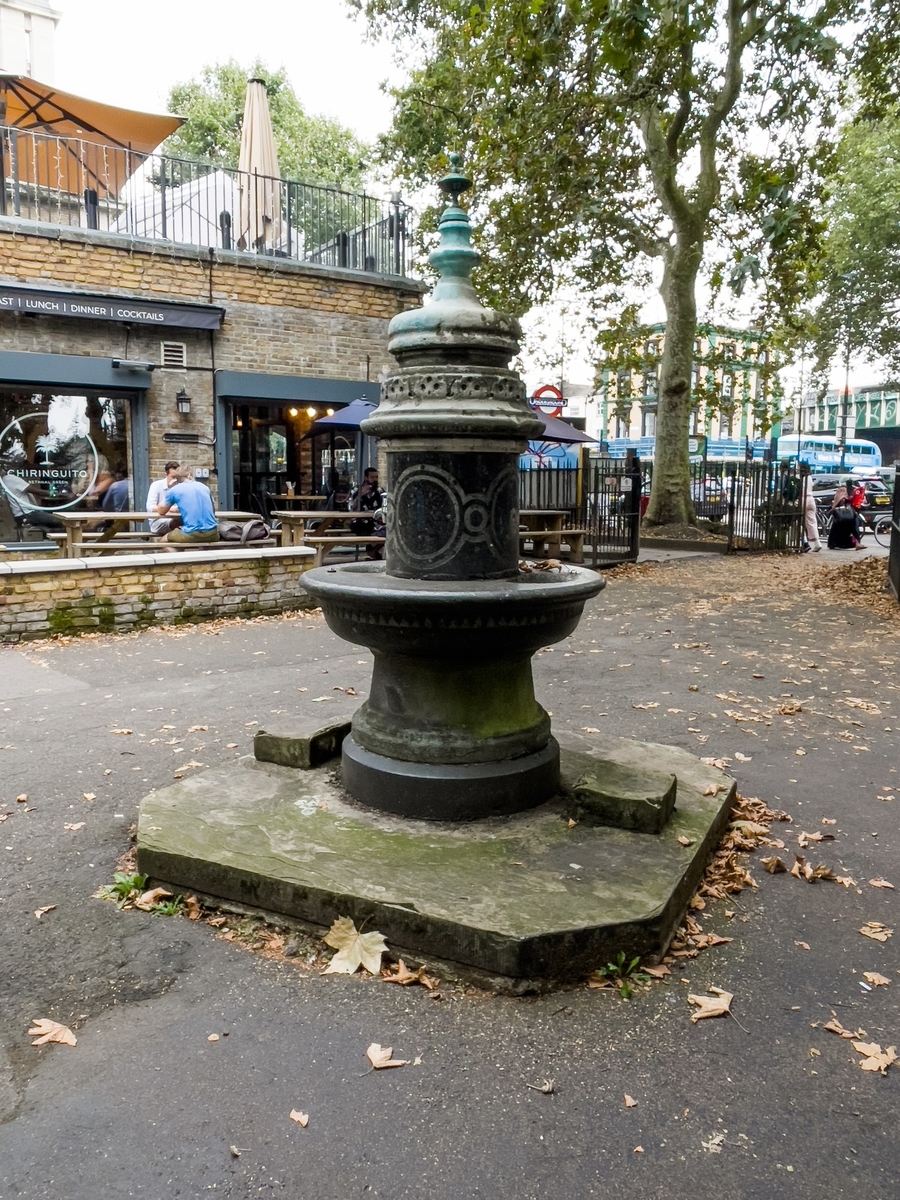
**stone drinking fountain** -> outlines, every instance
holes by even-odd
[[[388,345],[399,366],[363,430],[378,438],[387,466],[386,562],[311,569],[303,579],[334,633],[373,652],[374,668],[368,698],[352,714],[347,693],[300,701],[281,727],[257,732],[252,755],[192,774],[143,798],[137,833],[137,869],[171,891],[275,914],[321,931],[342,916],[383,934],[408,963],[421,954],[441,970],[511,990],[542,987],[547,979],[578,979],[617,955],[659,954],[669,943],[728,819],[735,782],[682,749],[607,735],[594,728],[561,733],[562,753],[534,691],[531,656],[575,631],[586,603],[605,587],[601,575],[570,564],[519,564],[518,458],[540,426],[509,363],[518,350],[519,323],[480,305],[469,275],[479,260],[459,197],[470,185],[452,155],[452,170],[440,185],[448,199],[431,261],[440,276],[430,304],[393,318]],[[579,671],[583,702],[603,708],[601,657]],[[334,718],[325,720],[317,702],[327,699]]]
[[[530,658],[539,648],[567,637],[578,624],[586,601],[606,586],[598,573],[570,565],[543,572],[519,568],[518,458],[542,427],[526,401],[524,384],[508,364],[518,352],[519,322],[481,305],[469,276],[481,257],[471,244],[471,227],[458,198],[472,184],[457,170],[458,156],[452,155],[453,170],[439,185],[449,200],[439,223],[440,244],[429,258],[439,277],[430,305],[395,316],[389,327],[389,349],[400,369],[383,384],[381,406],[363,424],[364,433],[378,438],[387,464],[386,564],[355,564],[309,571],[303,579],[334,633],[373,650],[375,665],[369,697],[352,719],[352,733],[343,743],[343,781],[351,796],[372,807],[415,818],[461,820],[515,812],[540,804],[559,792],[559,748],[551,733],[549,716],[535,699]]]

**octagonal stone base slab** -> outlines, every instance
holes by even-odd
[[[678,779],[675,813],[659,835],[598,826],[568,826],[564,796],[529,812],[455,825],[393,817],[348,803],[330,766],[302,772],[249,758],[200,773],[147,796],[142,802],[137,841],[138,870],[177,892],[196,891],[325,927],[342,915],[383,933],[394,948],[455,963],[475,977],[521,989],[523,983],[578,978],[624,951],[628,956],[661,954],[678,924],[727,822],[735,791],[735,782],[681,749],[620,738],[563,738],[563,780],[583,772],[586,755],[636,769],[672,772]],[[679,834],[693,840],[689,848],[678,844]],[[715,796],[703,794],[713,784],[720,786]]]

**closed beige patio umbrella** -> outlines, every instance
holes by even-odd
[[[239,248],[262,252],[278,247],[282,236],[280,172],[265,83],[258,79],[250,79],[247,86],[239,159],[240,217],[237,244]]]

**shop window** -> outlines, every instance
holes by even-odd
[[[128,398],[91,392],[57,391],[26,391],[8,387],[0,389],[0,538],[9,538],[22,524],[48,528],[58,525],[52,511],[80,507],[100,507],[106,490],[117,476],[131,476],[128,437]]]

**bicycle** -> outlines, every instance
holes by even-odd
[[[892,534],[892,519],[890,515],[879,513],[870,513],[859,509],[859,515],[862,519],[864,525],[863,534],[872,533],[877,543],[882,546],[889,548]],[[821,538],[826,541],[833,521],[833,509],[817,506],[817,527]]]

